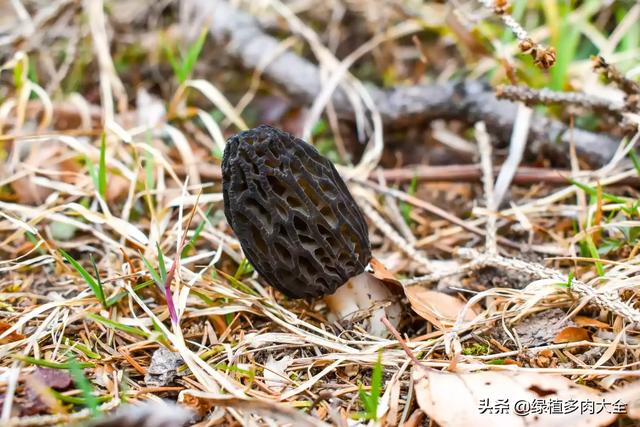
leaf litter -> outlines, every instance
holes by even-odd
[[[511,11],[497,2],[464,3],[454,14],[440,3],[391,2],[385,12],[368,0],[323,5],[312,2],[215,2],[230,22],[238,18],[253,36],[280,50],[276,56],[243,62],[254,74],[233,66],[238,49],[221,50],[191,18],[208,16],[204,2],[190,0],[179,14],[177,2],[90,2],[19,0],[11,3],[0,36],[3,87],[0,91],[0,391],[2,425],[29,426],[90,422],[94,426],[129,425],[418,425],[432,421],[441,425],[604,425],[617,421],[619,413],[549,414],[552,402],[625,403],[625,421],[639,419],[638,386],[638,198],[633,148],[638,136],[621,131],[638,122],[636,85],[617,66],[637,75],[633,45],[639,34],[622,15],[638,16],[637,5],[628,11],[615,4],[614,31],[604,25],[612,10],[593,2],[557,11],[558,16],[527,34],[514,17],[538,13],[537,5]],[[283,299],[245,265],[239,244],[223,220],[219,164],[226,136],[256,124],[254,117],[269,117],[277,125],[305,132],[337,165],[368,219],[374,256],[388,263],[372,262],[373,271],[403,305],[403,320],[393,340],[369,335],[359,322],[329,322],[324,302]],[[564,153],[571,168],[552,173],[572,179],[516,184],[521,162],[537,165],[539,176],[558,160],[556,155],[521,157],[526,131],[535,118],[518,113],[510,152],[491,151],[493,121],[468,127],[446,122],[390,133],[389,112],[378,108],[362,82],[388,87],[447,81],[466,66],[465,78],[474,79],[491,72],[497,82],[517,77],[530,87],[502,91],[527,103],[536,98],[570,104],[566,111],[549,107],[546,114],[578,127],[596,127],[621,141],[617,154],[599,169],[588,170],[574,152]],[[273,88],[265,78],[289,68],[280,63],[308,50],[316,55],[311,70],[328,77],[309,114],[298,100],[305,87]],[[418,167],[446,162],[452,165],[479,161],[482,182],[462,177],[431,183]],[[589,70],[583,53],[558,36],[570,25],[580,30],[577,36],[611,54]],[[589,93],[612,93],[611,117],[591,118]],[[340,121],[330,91],[332,85],[349,102],[353,123]],[[461,50],[451,55],[452,43],[429,35],[420,21],[453,36]],[[514,415],[514,401],[536,402],[541,413]],[[270,33],[291,36],[277,41],[255,28],[245,13],[253,13]],[[531,88],[558,84],[581,92],[537,92]],[[498,414],[487,405],[509,398],[509,413]],[[155,274],[168,277],[165,290],[153,284]],[[342,15],[364,25],[345,25]],[[535,41],[549,33],[549,44]],[[494,174],[493,160],[504,162]]]

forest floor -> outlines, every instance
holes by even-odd
[[[70,424],[172,426],[182,425],[407,426],[434,425],[630,425],[640,419],[640,162],[636,153],[640,120],[640,4],[629,1],[422,1],[198,0],[11,0],[0,5],[0,426],[33,426]],[[389,285],[401,306],[401,320],[381,337],[368,333],[370,309],[345,322],[330,318],[324,300],[295,300],[278,293],[253,271],[224,216],[220,163],[228,136],[265,123],[302,137],[335,163],[367,219],[373,254],[397,283]]]

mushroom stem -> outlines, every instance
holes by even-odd
[[[366,271],[353,277],[346,283],[338,288],[334,294],[325,296],[324,300],[331,313],[330,320],[350,320],[362,311],[371,309],[371,314],[368,320],[367,331],[374,335],[381,337],[389,336],[389,332],[382,322],[382,317],[386,315],[392,325],[397,326],[401,317],[401,307],[394,296],[384,283]],[[380,306],[372,309],[374,304]]]

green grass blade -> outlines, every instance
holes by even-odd
[[[365,411],[364,416],[364,418],[368,419],[372,419],[371,416],[372,411],[373,413],[373,409],[369,394],[361,387],[358,392],[358,394]]]
[[[37,236],[32,233],[28,231],[25,231],[25,235],[32,244],[37,248],[37,252],[40,254],[44,254],[48,253],[42,248],[41,242],[42,242]]]
[[[99,183],[98,172],[95,167],[95,166],[91,160],[86,156],[84,156],[84,161],[87,168],[90,176],[96,189],[99,189]]]
[[[76,386],[82,393],[85,404],[89,409],[93,417],[99,416],[98,405],[98,400],[90,383],[76,359],[72,357],[69,361],[69,370]]]
[[[153,191],[155,188],[155,181],[153,171],[153,157],[150,151],[146,150],[144,151],[145,173],[145,182],[147,187],[147,191]]]
[[[597,248],[593,241],[592,237],[589,234],[585,240],[586,240],[587,247],[592,258],[596,259],[600,259],[599,253]],[[604,271],[602,263],[598,261],[594,261],[596,268],[598,276],[604,276]]]
[[[103,289],[101,284],[93,277],[72,257],[68,253],[62,249],[59,249],[59,251],[64,258],[69,262],[76,271],[80,274],[91,289],[100,303],[106,308],[106,303]]]
[[[175,75],[179,83],[183,83],[182,76],[181,66],[178,62],[175,56],[173,48],[169,46],[165,45],[165,53]]]
[[[158,242],[156,244],[158,255],[158,264],[160,275],[160,280],[161,278],[163,284],[166,282],[167,274],[165,262],[163,253]]]
[[[557,59],[555,64],[551,70],[551,83],[550,85],[553,90],[561,91],[565,89],[565,84],[568,71],[570,65],[573,61],[577,50],[581,34],[578,27],[567,23],[562,24],[562,31],[565,35],[561,37],[559,45],[557,49]]]
[[[106,305],[106,299],[104,295],[104,288],[100,278],[99,271],[94,259],[93,254],[90,254],[90,261],[93,267],[95,275],[95,279],[101,291],[103,305],[107,306]]]
[[[161,278],[148,260],[143,256],[145,255],[140,254],[141,257],[145,266],[149,272],[153,280],[160,289],[164,292],[164,282]]]
[[[640,46],[640,25],[631,25],[626,32],[625,36],[622,39],[618,51],[622,53],[632,50]],[[616,20],[619,25],[628,13],[628,6],[621,3],[615,11]],[[631,60],[627,60],[617,66],[625,71],[630,67],[636,65],[635,61]]]
[[[597,197],[597,189],[595,188],[579,182],[573,179],[569,178],[569,182],[582,190],[590,196]],[[606,201],[617,203],[626,204],[629,200],[606,192],[602,192],[602,196],[603,200],[608,200]]]
[[[411,226],[412,222],[411,217],[412,209],[412,205],[406,202],[399,202],[399,209],[404,220],[407,225]],[[412,195],[416,194],[417,188],[417,177],[415,173],[407,190],[407,194]]]
[[[33,357],[21,355],[16,355],[15,357],[16,359],[32,365],[45,367],[55,369],[69,369],[69,362],[58,362],[50,361],[42,359],[38,359]],[[95,367],[95,364],[90,362],[77,362],[81,368],[91,368]]]
[[[370,390],[368,393],[364,391],[363,387],[361,386],[358,392],[359,397],[364,408],[365,409],[364,418],[370,420],[377,420],[377,414],[379,401],[382,391],[382,352],[379,352],[376,363],[373,368],[372,373]]]
[[[195,230],[193,235],[189,241],[185,246],[181,252],[181,258],[186,257],[189,251],[195,247],[195,243],[199,237],[205,226],[208,220],[208,218],[212,209],[211,205],[206,212],[204,216],[205,217],[203,221],[199,223]]]
[[[20,91],[20,89],[24,86],[25,82],[25,77],[24,79],[25,73],[24,67],[26,62],[22,60],[18,60],[15,64],[13,71],[13,77],[14,83],[16,90]]]
[[[231,286],[244,292],[254,296],[258,296],[258,293],[250,287],[234,277],[220,270],[218,273],[223,277],[228,280]]]
[[[568,277],[566,285],[567,289],[571,289],[572,283],[573,283],[574,275],[575,275],[574,271],[570,271],[568,275]]]
[[[235,279],[239,279],[246,275],[251,273],[254,271],[253,267],[249,262],[247,258],[243,258],[238,266],[238,267],[234,276]]]
[[[107,307],[110,307],[114,305],[128,295],[128,291],[123,291],[111,297],[106,301]],[[148,286],[154,283],[154,280],[149,280],[144,282],[133,287],[134,292],[136,292],[147,287]]]
[[[630,150],[632,151],[629,151],[629,156],[635,169],[638,176],[640,176],[640,160],[634,150]]]
[[[84,354],[88,357],[92,359],[100,360],[103,357],[94,352],[87,346],[78,342],[72,340],[67,337],[63,337],[63,341],[62,342],[70,348],[76,349]]]
[[[106,165],[106,135],[103,131],[101,138],[100,155],[99,161],[98,176],[98,189],[99,193],[104,200],[106,200],[106,190],[107,186],[106,173],[107,170]]]
[[[144,331],[139,329],[132,326],[125,325],[121,323],[111,320],[95,314],[90,313],[86,315],[88,318],[104,325],[113,329],[115,329],[134,335],[140,336],[144,338],[149,338],[149,334]]]
[[[49,389],[52,395],[57,399],[65,403],[76,405],[80,405],[88,407],[89,405],[87,401],[83,398],[76,397],[63,394],[53,389]],[[97,403],[101,404],[109,401],[113,398],[110,396],[94,396]]]
[[[191,74],[199,57],[205,42],[207,33],[207,29],[203,29],[197,39],[192,46],[188,49],[187,53],[182,62],[181,67],[180,83],[184,83]]]
[[[379,400],[382,390],[382,352],[379,352],[377,360],[372,373],[371,387],[370,394],[372,410],[370,415],[375,419],[377,419],[377,412]]]

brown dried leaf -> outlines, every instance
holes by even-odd
[[[82,177],[78,173],[82,168],[76,159],[68,156],[70,150],[64,145],[52,142],[33,143],[24,150],[30,150],[24,153],[25,157],[16,167],[16,172],[20,177],[10,183],[19,202],[27,204],[34,204],[43,202],[55,189],[39,185],[35,180],[36,176],[43,176],[55,181],[59,181],[70,184],[74,184]]]
[[[387,269],[380,261],[375,258],[372,258],[369,263],[372,269],[371,274],[378,279],[382,281],[392,285],[401,286],[400,281],[396,279],[392,272]]]
[[[599,328],[607,329],[611,327],[609,324],[589,317],[583,316],[575,316],[575,318],[573,319],[577,326],[583,327],[588,326]]]
[[[57,145],[45,144],[34,145],[34,144],[26,158],[17,168],[16,172],[21,173],[27,173],[26,175],[12,182],[11,186],[15,193],[20,203],[29,204],[42,203],[47,196],[55,190],[38,185],[33,181],[35,176],[34,169],[46,169],[50,171],[59,171],[59,165],[52,164],[51,160],[59,154],[61,148]]]
[[[274,392],[282,392],[291,382],[285,372],[288,367],[292,364],[293,360],[292,356],[286,355],[278,360],[277,360],[270,354],[265,366],[263,373],[265,385]]]
[[[422,422],[425,416],[424,412],[420,409],[416,409],[409,418],[403,425],[403,427],[418,427],[422,425],[423,425]]]
[[[53,389],[60,391],[64,390],[71,386],[72,382],[72,378],[67,370],[47,368],[43,367],[38,367],[34,374],[36,378],[47,386]]]
[[[459,313],[465,305],[463,301],[453,296],[440,292],[429,290],[420,286],[410,286],[405,288],[405,293],[410,303],[413,310],[419,315],[432,323],[436,326],[441,329],[446,326],[454,323]],[[471,306],[465,314],[464,319],[468,322],[478,315]]]
[[[288,424],[298,427],[328,427],[328,425],[318,419],[287,405],[283,405],[269,400],[251,399],[246,399],[195,390],[182,390],[178,397],[178,403],[186,403],[189,407],[194,408],[198,401],[204,400],[209,402],[208,404],[215,406],[233,408],[271,418],[278,421],[278,425]]]
[[[110,175],[107,182],[106,195],[107,202],[112,203],[122,201],[125,199],[129,191],[130,183],[127,179],[119,175]]]
[[[469,425],[514,426],[538,426],[579,427],[608,425],[617,419],[617,414],[604,410],[597,414],[585,414],[578,410],[571,413],[564,411],[533,413],[531,402],[544,400],[543,404],[549,405],[551,399],[567,402],[571,399],[578,401],[578,408],[584,402],[590,401],[596,403],[604,401],[612,403],[619,399],[624,404],[629,404],[637,400],[637,394],[640,390],[640,382],[615,392],[604,393],[576,384],[563,376],[521,372],[478,372],[458,374],[427,370],[421,367],[415,367],[412,372],[418,405],[427,415],[441,427]],[[506,403],[507,410],[504,414],[494,410],[499,399]],[[527,402],[519,406],[524,412],[517,415],[516,402]],[[483,407],[489,409],[482,413]]]
[[[24,398],[24,402],[21,402],[20,407],[20,416],[31,416],[43,414],[47,413],[50,409],[50,406],[44,401],[43,396],[39,394],[31,387],[27,387]]]
[[[59,370],[38,367],[34,373],[25,378],[25,388],[24,399],[21,403],[20,410],[22,416],[42,414],[45,413],[56,413],[65,412],[60,402],[54,397],[51,391],[52,389],[63,390],[71,385],[71,379],[68,373],[60,370],[62,374],[49,371],[57,371]],[[65,373],[68,378],[64,377]]]
[[[0,345],[6,344],[12,342],[21,340],[25,338],[24,335],[14,331],[6,336],[0,338]],[[12,325],[4,321],[0,320],[0,336],[6,331],[12,327]]]
[[[557,334],[553,340],[553,343],[560,343],[586,341],[592,340],[590,334],[586,329],[578,327],[571,326],[563,329]]]
[[[190,394],[184,393],[180,393],[180,403],[185,407],[192,411],[200,417],[204,416],[211,411],[211,410],[216,404],[207,399],[202,399],[197,396]]]

